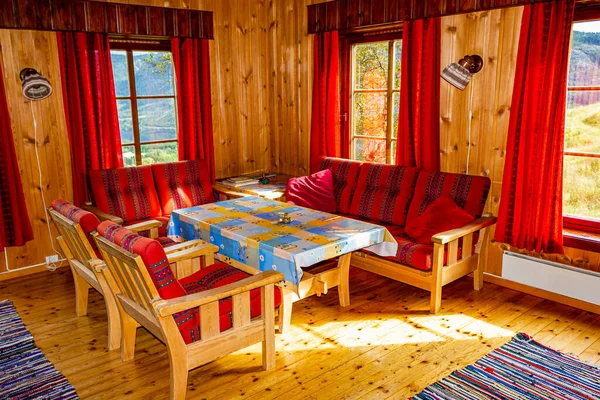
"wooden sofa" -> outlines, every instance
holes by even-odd
[[[203,160],[186,161],[122,168],[90,171],[89,176],[93,199],[91,203],[84,205],[85,209],[97,215],[100,220],[109,220],[124,226],[128,226],[152,220],[161,222],[155,235],[165,236],[170,215],[172,210],[210,203],[215,201],[208,167]]]
[[[497,221],[494,217],[482,217],[490,186],[490,180],[486,177],[428,171],[415,168],[331,158],[322,158],[321,169],[331,169],[334,177],[334,189],[338,214],[385,226],[398,241],[398,253],[392,257],[380,257],[368,252],[357,252],[353,254],[351,265],[358,267],[431,292],[430,311],[434,313],[440,311],[442,287],[470,273],[474,273],[474,288],[479,291],[483,284],[483,243],[486,243],[488,228]],[[476,220],[461,228],[436,234],[431,239],[431,244],[417,244],[404,231],[406,221],[419,215],[436,199],[443,194],[451,196],[455,203],[473,216]]]

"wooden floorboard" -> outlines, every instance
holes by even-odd
[[[429,297],[427,292],[354,268],[351,272],[351,305],[343,310],[339,305],[336,288],[320,298],[312,297],[295,303],[291,329],[285,334],[276,336],[276,369],[266,372],[261,369],[261,345],[255,345],[193,370],[189,375],[188,399],[347,399],[406,398],[453,371],[469,364],[510,340],[518,332],[526,332],[545,344],[580,356],[585,361],[600,364],[600,316],[488,283],[481,292],[472,291],[472,280],[464,278],[446,287],[443,293],[442,311],[435,316],[428,313]],[[88,316],[75,317],[73,284],[69,271],[64,269],[53,273],[46,272],[0,283],[0,299],[11,299],[46,357],[69,379],[82,399],[167,398],[169,387],[169,365],[165,347],[145,330],[139,328],[134,361],[121,363],[119,351],[107,351],[107,322],[103,300],[98,293],[91,291]]]

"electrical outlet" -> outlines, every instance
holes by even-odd
[[[59,261],[59,259],[58,255],[54,255],[50,256],[47,256],[46,259],[46,265],[51,265],[49,264],[55,263]]]

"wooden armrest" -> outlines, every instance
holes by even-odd
[[[478,231],[484,228],[492,225],[496,223],[497,217],[482,217],[460,228],[453,229],[445,232],[439,233],[433,236],[432,237],[432,242],[438,244],[445,244],[457,239]]]
[[[136,224],[125,226],[125,228],[135,233],[149,230],[162,227],[163,224],[159,221],[155,220],[149,220],[147,221],[141,222]]]
[[[96,258],[89,260],[88,262],[90,269],[91,269],[99,273],[101,273],[104,269],[108,268],[107,267],[104,261],[100,259]]]
[[[88,204],[85,204],[81,207],[85,210],[90,212],[94,214],[102,221],[104,221],[108,220],[113,222],[119,225],[123,225],[123,219],[117,216],[112,215],[104,212],[92,205]]]
[[[267,271],[218,288],[213,289],[168,300],[161,299],[153,304],[155,310],[158,315],[165,317],[178,312],[204,305],[245,292],[282,281],[284,277],[282,273],[274,271]]]
[[[208,244],[208,243],[200,239],[196,239],[192,240],[189,240],[184,242],[169,246],[164,249],[166,254],[168,254],[176,252],[183,250],[200,245],[204,245]],[[218,248],[216,248],[215,251],[218,251]]]
[[[204,242],[204,244],[200,244],[190,248],[186,248],[182,250],[167,253],[167,258],[170,264],[185,260],[192,259],[198,257],[209,255],[218,252],[218,246],[210,244]]]

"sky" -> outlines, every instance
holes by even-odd
[[[600,21],[588,21],[590,22],[585,22],[575,23],[574,26],[574,31],[585,32],[600,32]]]

